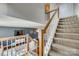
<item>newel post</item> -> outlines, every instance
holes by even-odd
[[[38,29],[38,33],[39,43],[38,41],[39,45],[39,54],[37,55],[42,56],[43,56],[44,50],[44,31],[42,29]]]

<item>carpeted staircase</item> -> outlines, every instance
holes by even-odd
[[[63,18],[59,20],[59,22],[55,36],[53,41],[52,44],[51,48],[48,55],[51,56],[79,56],[79,20],[77,16],[71,16],[69,17]]]

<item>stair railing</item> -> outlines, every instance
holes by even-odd
[[[19,49],[20,48],[20,45],[24,49],[25,49],[23,46],[26,46],[26,36],[15,36],[15,37],[6,37],[6,38],[0,38],[0,54],[1,56],[18,56],[20,54],[21,56],[22,52]],[[23,52],[23,54],[27,52]],[[21,52],[21,53],[20,53]]]
[[[55,9],[46,13],[47,14],[52,12],[52,16],[51,17],[44,28],[42,29],[38,29],[39,35],[38,33],[39,41],[39,56],[43,56],[44,54],[44,56],[48,55],[48,53],[50,49],[52,43],[56,30],[59,20],[59,8]]]
[[[0,38],[0,56],[22,56],[35,55],[35,56],[38,55],[34,52],[30,50],[30,44],[29,46],[30,41],[33,41],[28,34],[27,35],[17,36],[12,37]],[[35,41],[34,40],[34,42],[35,42]]]

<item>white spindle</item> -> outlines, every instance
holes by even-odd
[[[48,32],[46,34],[47,37],[44,39],[47,40],[46,44],[44,48],[44,55],[47,56],[50,49],[50,47],[52,43],[54,36],[54,35],[56,31],[57,26],[59,21],[58,17],[57,12],[56,13],[53,18],[53,19],[50,24],[48,30]]]
[[[26,47],[25,49],[26,45],[26,40],[25,42],[26,38],[27,37],[23,37],[24,41],[23,52],[25,55],[26,51]]]
[[[12,38],[14,40],[12,41],[13,43],[11,45],[12,46],[12,50],[11,51],[12,56],[15,56],[15,39],[14,38]],[[14,42],[13,41],[14,41]],[[14,48],[13,48],[14,47]]]
[[[13,44],[13,40],[12,42],[13,38],[12,37],[11,44],[11,57],[13,55],[12,52],[13,52],[12,50]]]
[[[8,55],[8,40],[6,41],[7,45],[6,48],[7,46],[7,57]]]
[[[1,50],[0,53],[2,57],[3,51],[3,41],[1,41]]]
[[[29,52],[29,34],[26,35],[27,43],[27,55]]]
[[[15,36],[14,38],[15,40],[15,47],[16,47],[17,41]],[[17,57],[17,53],[16,48],[15,49],[15,54]]]

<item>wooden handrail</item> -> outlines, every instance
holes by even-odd
[[[54,13],[47,23],[43,30],[44,33],[46,33],[47,29],[49,26],[52,20],[52,19],[58,10],[60,10],[58,8],[48,12],[48,13],[54,12]],[[55,12],[54,11],[55,11]]]
[[[47,12],[45,13],[47,14],[53,12],[57,10],[58,10],[58,8]]]
[[[8,37],[0,38],[0,41],[12,40],[16,39],[14,38],[20,39],[18,38],[23,38],[27,35],[20,35],[22,36],[18,36]]]

